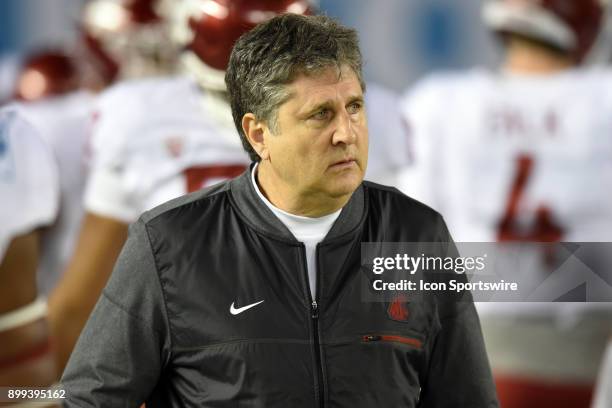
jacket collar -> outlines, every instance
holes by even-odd
[[[295,243],[299,242],[258,196],[250,179],[253,163],[245,172],[230,182],[230,189],[233,203],[255,229],[277,238]],[[323,242],[334,240],[352,231],[360,225],[364,217],[366,209],[365,197],[363,183],[353,193],[347,204],[343,208],[340,214]]]

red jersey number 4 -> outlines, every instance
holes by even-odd
[[[533,157],[524,154],[518,156],[516,163],[516,169],[513,183],[507,201],[505,211],[498,225],[498,230],[497,239],[501,242],[557,242],[561,240],[564,232],[562,228],[555,221],[552,212],[548,206],[544,204],[540,204],[536,209],[535,216],[531,225],[526,227],[519,225],[517,221],[521,200],[533,172],[534,162]]]

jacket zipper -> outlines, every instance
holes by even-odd
[[[395,335],[373,335],[369,334],[371,335],[366,335],[362,336],[362,341],[365,342],[377,342],[377,341],[398,343],[412,346],[418,349],[422,349],[422,341],[415,338],[403,336]]]
[[[314,345],[315,356],[316,370],[317,380],[319,385],[318,389],[319,407],[324,408],[324,383],[322,366],[321,355],[321,349],[319,339],[319,326],[318,322],[319,314],[318,305],[316,300],[312,300],[311,307],[311,315],[313,323]]]
[[[306,254],[305,247],[302,243],[302,256],[305,274],[306,292],[307,298],[310,303],[310,312],[311,328],[313,348],[315,369],[315,378],[314,378],[317,389],[318,407],[320,408],[324,408],[324,375],[322,365],[321,349],[320,345],[319,318],[319,308],[317,300],[318,296],[318,290],[320,286],[318,258],[318,244],[315,253],[315,258],[317,261],[317,268],[316,272],[317,276],[317,282],[315,290],[315,299],[313,299],[311,289],[309,284],[308,267],[306,260]]]

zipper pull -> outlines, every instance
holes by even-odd
[[[381,340],[382,337],[378,335],[364,335],[363,337],[363,341],[366,342],[378,341]]]
[[[313,299],[311,306],[311,315],[312,319],[318,319],[319,315],[318,310],[318,305],[316,301],[314,300]]]

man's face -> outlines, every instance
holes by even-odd
[[[367,166],[368,134],[363,93],[358,79],[352,69],[344,66],[341,70],[331,67],[311,76],[299,75],[288,87],[291,97],[278,108],[276,133],[272,133],[266,128],[264,135],[265,144],[268,150],[270,164],[276,176],[297,195],[309,195],[323,199],[341,197],[354,191],[362,181]]]

